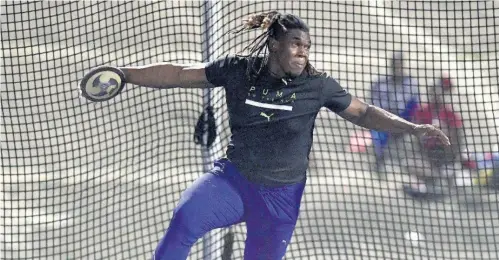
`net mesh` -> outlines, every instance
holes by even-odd
[[[498,142],[499,116],[498,63],[499,5],[497,1],[469,2],[417,2],[403,1],[381,2],[260,1],[180,2],[166,1],[144,2],[86,2],[19,2],[1,1],[2,68],[1,77],[2,125],[1,129],[0,246],[2,259],[150,259],[153,251],[168,224],[181,192],[210,165],[199,146],[193,142],[194,127],[204,106],[205,95],[210,95],[216,113],[218,138],[210,153],[212,157],[222,156],[230,136],[223,89],[214,89],[208,94],[199,89],[154,90],[128,85],[121,95],[107,102],[92,103],[80,98],[77,87],[85,72],[98,65],[132,66],[164,61],[179,63],[193,63],[215,59],[221,55],[239,51],[260,32],[250,32],[236,37],[229,33],[250,13],[273,10],[297,14],[311,26],[313,45],[311,61],[317,69],[328,72],[357,97],[370,100],[370,85],[381,75],[389,72],[389,59],[394,51],[404,51],[406,58],[405,70],[418,80],[422,101],[427,100],[427,94],[442,70],[449,71],[457,88],[444,98],[464,118],[464,148],[478,152],[490,152]],[[365,152],[354,151],[359,146],[350,146],[352,133],[362,133],[362,129],[325,110],[317,118],[308,181],[297,226],[285,259],[499,259],[499,206],[497,190],[477,184],[456,188],[452,194],[437,201],[418,201],[403,194],[402,185],[408,178],[398,159],[387,160],[384,179],[377,178],[371,169],[374,159],[373,148],[368,145]],[[242,224],[225,230],[215,230],[206,251],[218,258],[226,245],[222,236],[228,233],[234,234],[232,259],[243,259],[245,228]],[[191,250],[190,259],[203,259],[203,240],[199,240]],[[476,171],[461,169],[471,175],[466,180],[478,176]]]

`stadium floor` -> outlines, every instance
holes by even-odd
[[[287,259],[498,259],[499,214],[497,193],[487,194],[485,189],[480,190],[467,187],[440,201],[417,201],[404,195],[400,187],[403,180],[403,175],[389,175],[386,181],[373,180],[369,173],[359,170],[324,172],[312,170],[308,180],[299,222],[287,254]],[[71,184],[73,178],[48,180],[22,185],[2,184],[3,208],[7,209],[1,234],[3,259],[110,259],[148,259],[169,220],[174,205],[181,191],[195,178],[194,169],[185,168],[168,174],[145,177],[145,173],[135,172],[134,176],[98,175]],[[244,226],[239,224],[235,229],[234,260],[243,254]],[[201,246],[199,242],[192,250],[191,259],[201,259]],[[419,241],[406,239],[407,232],[416,232],[423,236]]]

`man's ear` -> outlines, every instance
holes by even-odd
[[[270,52],[275,52],[277,51],[279,47],[279,43],[276,39],[272,38],[269,37],[269,47],[268,45]]]

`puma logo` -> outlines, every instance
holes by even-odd
[[[270,119],[274,114],[273,113],[269,115],[265,114],[267,113],[262,112],[261,111],[260,116],[266,117],[264,118],[267,118],[268,121],[270,121]]]

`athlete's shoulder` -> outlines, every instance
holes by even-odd
[[[313,73],[303,71],[302,75],[301,75],[294,80],[294,82],[308,86],[308,88],[313,89],[322,89],[323,87],[328,85],[327,82],[329,80],[333,81],[335,80],[331,77],[325,72],[314,71]]]
[[[325,72],[321,72],[314,75],[315,78],[319,79],[320,84],[320,90],[322,102],[322,106],[326,107],[334,112],[340,112],[346,109],[350,104],[352,99],[352,95],[344,88],[340,84],[337,79]]]
[[[348,93],[346,89],[342,87],[338,79],[334,77],[326,72],[321,72],[317,71],[314,75],[310,75],[309,78],[313,83],[310,84],[316,86],[324,93],[322,94],[329,93],[344,92]]]
[[[323,82],[329,80],[336,80],[335,78],[330,75],[326,72],[322,71],[318,71],[316,70],[306,75],[306,78],[313,81],[318,81]]]
[[[229,82],[233,79],[239,79],[244,76],[244,72],[246,68],[247,63],[245,58],[237,55],[231,54],[224,54],[212,61],[207,63],[204,68],[207,80],[215,86],[219,86],[232,87],[228,86]]]
[[[324,78],[322,79],[328,78],[332,78],[332,76],[328,74],[328,73],[324,71],[320,71],[316,70],[315,73],[314,73],[309,76],[313,77]]]
[[[230,65],[235,66],[240,65],[244,65],[248,63],[248,57],[242,56],[237,54],[233,54],[229,53],[231,54],[226,54],[221,56],[216,60],[219,62],[224,64],[222,65]]]
[[[247,68],[248,60],[247,58],[236,54],[225,54],[220,56],[216,59],[206,64],[205,68],[210,76],[223,77],[227,77],[228,74],[232,76],[237,75],[242,75]]]

